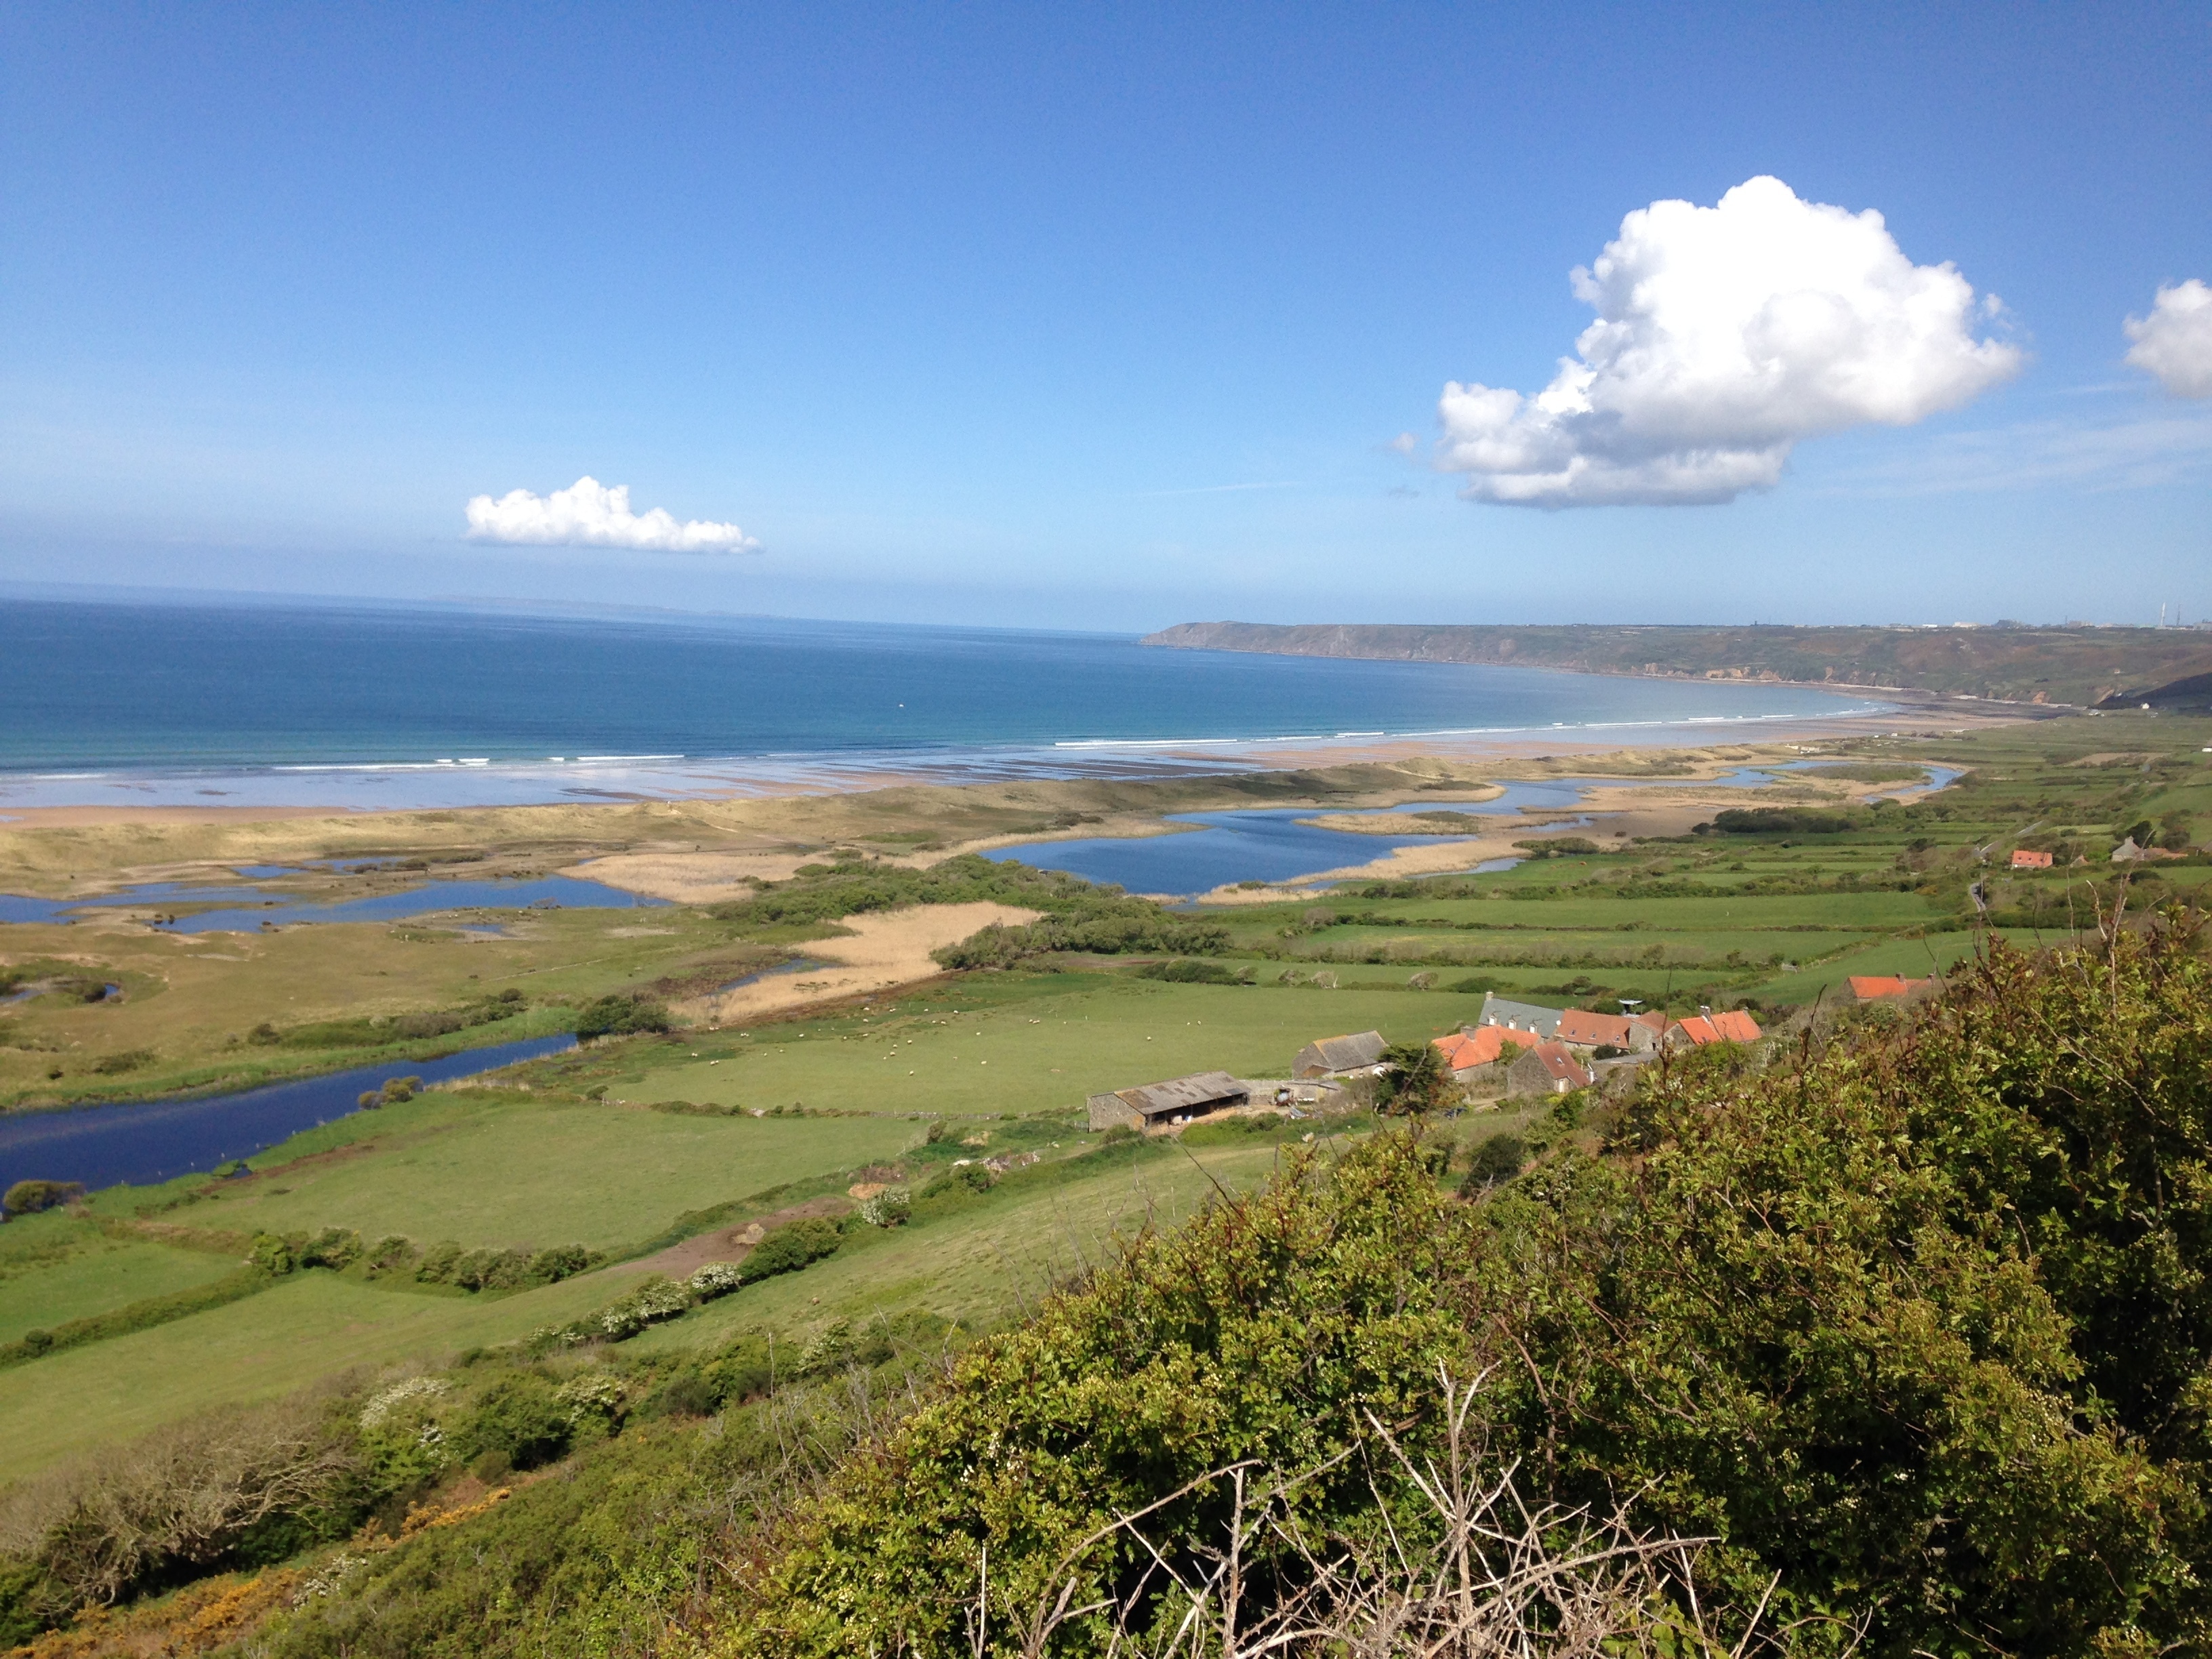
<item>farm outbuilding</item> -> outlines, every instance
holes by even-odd
[[[1379,1066],[1389,1044],[1378,1031],[1370,1030],[1363,1033],[1322,1038],[1308,1043],[1297,1055],[1292,1075],[1302,1079],[1350,1073]]]
[[[1124,1126],[1139,1129],[1249,1103],[1249,1086],[1225,1072],[1214,1071],[1088,1097],[1089,1127],[1094,1131]]]
[[[1555,1042],[1544,1042],[1522,1054],[1507,1069],[1510,1092],[1516,1095],[1563,1094],[1590,1085],[1594,1075],[1581,1065],[1562,1044]]]

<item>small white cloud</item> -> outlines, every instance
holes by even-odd
[[[1598,313],[1548,386],[1532,396],[1475,383],[1449,383],[1441,398],[1437,466],[1468,475],[1464,495],[1496,503],[1541,506],[1717,503],[1776,483],[1796,442],[1866,422],[1905,426],[1965,403],[2016,373],[2024,358],[2016,346],[1976,336],[1976,324],[2002,312],[1993,295],[1981,301],[1953,265],[1916,266],[1900,251],[1880,215],[1802,201],[1780,179],[1759,176],[1728,191],[1715,208],[1665,200],[1632,212],[1593,266],[1571,273],[1574,292]]]
[[[665,509],[654,508],[641,515],[631,512],[628,486],[604,486],[587,475],[572,486],[542,497],[521,489],[496,498],[486,494],[470,499],[465,507],[470,538],[512,544],[588,545],[692,553],[733,553],[756,551],[760,544],[734,524],[701,520],[679,522]]]
[[[2127,362],[2152,374],[2172,396],[2192,398],[2212,398],[2212,289],[2200,279],[2191,279],[2178,285],[2160,287],[2148,319],[2127,318],[2123,326],[2134,344],[2126,355]]]

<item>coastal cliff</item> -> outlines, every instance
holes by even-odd
[[[1869,687],[2051,705],[2134,704],[2195,708],[2212,697],[2212,633],[2197,629],[2089,627],[1878,627],[1327,624],[1287,625],[1214,622],[1179,624],[1145,636],[1145,646],[1278,654],[1512,665],[1583,672]]]

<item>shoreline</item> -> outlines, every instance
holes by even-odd
[[[307,799],[293,787],[290,799],[215,803],[187,799],[11,801],[23,775],[0,774],[0,830],[141,825],[234,824],[308,818],[374,819],[398,814],[534,808],[616,808],[845,795],[897,787],[1087,781],[1153,782],[1211,775],[1297,771],[1427,758],[1465,763],[1549,760],[1582,755],[1843,739],[1886,735],[1946,735],[1978,726],[2053,718],[2063,710],[1931,694],[1890,694],[1892,707],[1808,716],[1784,715],[1440,732],[1181,741],[1090,742],[945,755],[766,757],[715,761],[645,757],[633,771],[550,787],[512,788],[519,776],[545,776],[542,766],[358,768],[180,773],[121,772],[34,780],[149,793],[210,794],[212,781],[306,783],[308,779],[483,781],[511,787],[508,799],[360,799],[334,787]]]

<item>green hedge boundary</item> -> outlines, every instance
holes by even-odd
[[[258,1268],[248,1267],[204,1285],[136,1302],[109,1312],[68,1322],[48,1331],[33,1331],[14,1342],[0,1346],[0,1370],[88,1344],[154,1328],[250,1297],[277,1283],[276,1277]]]

